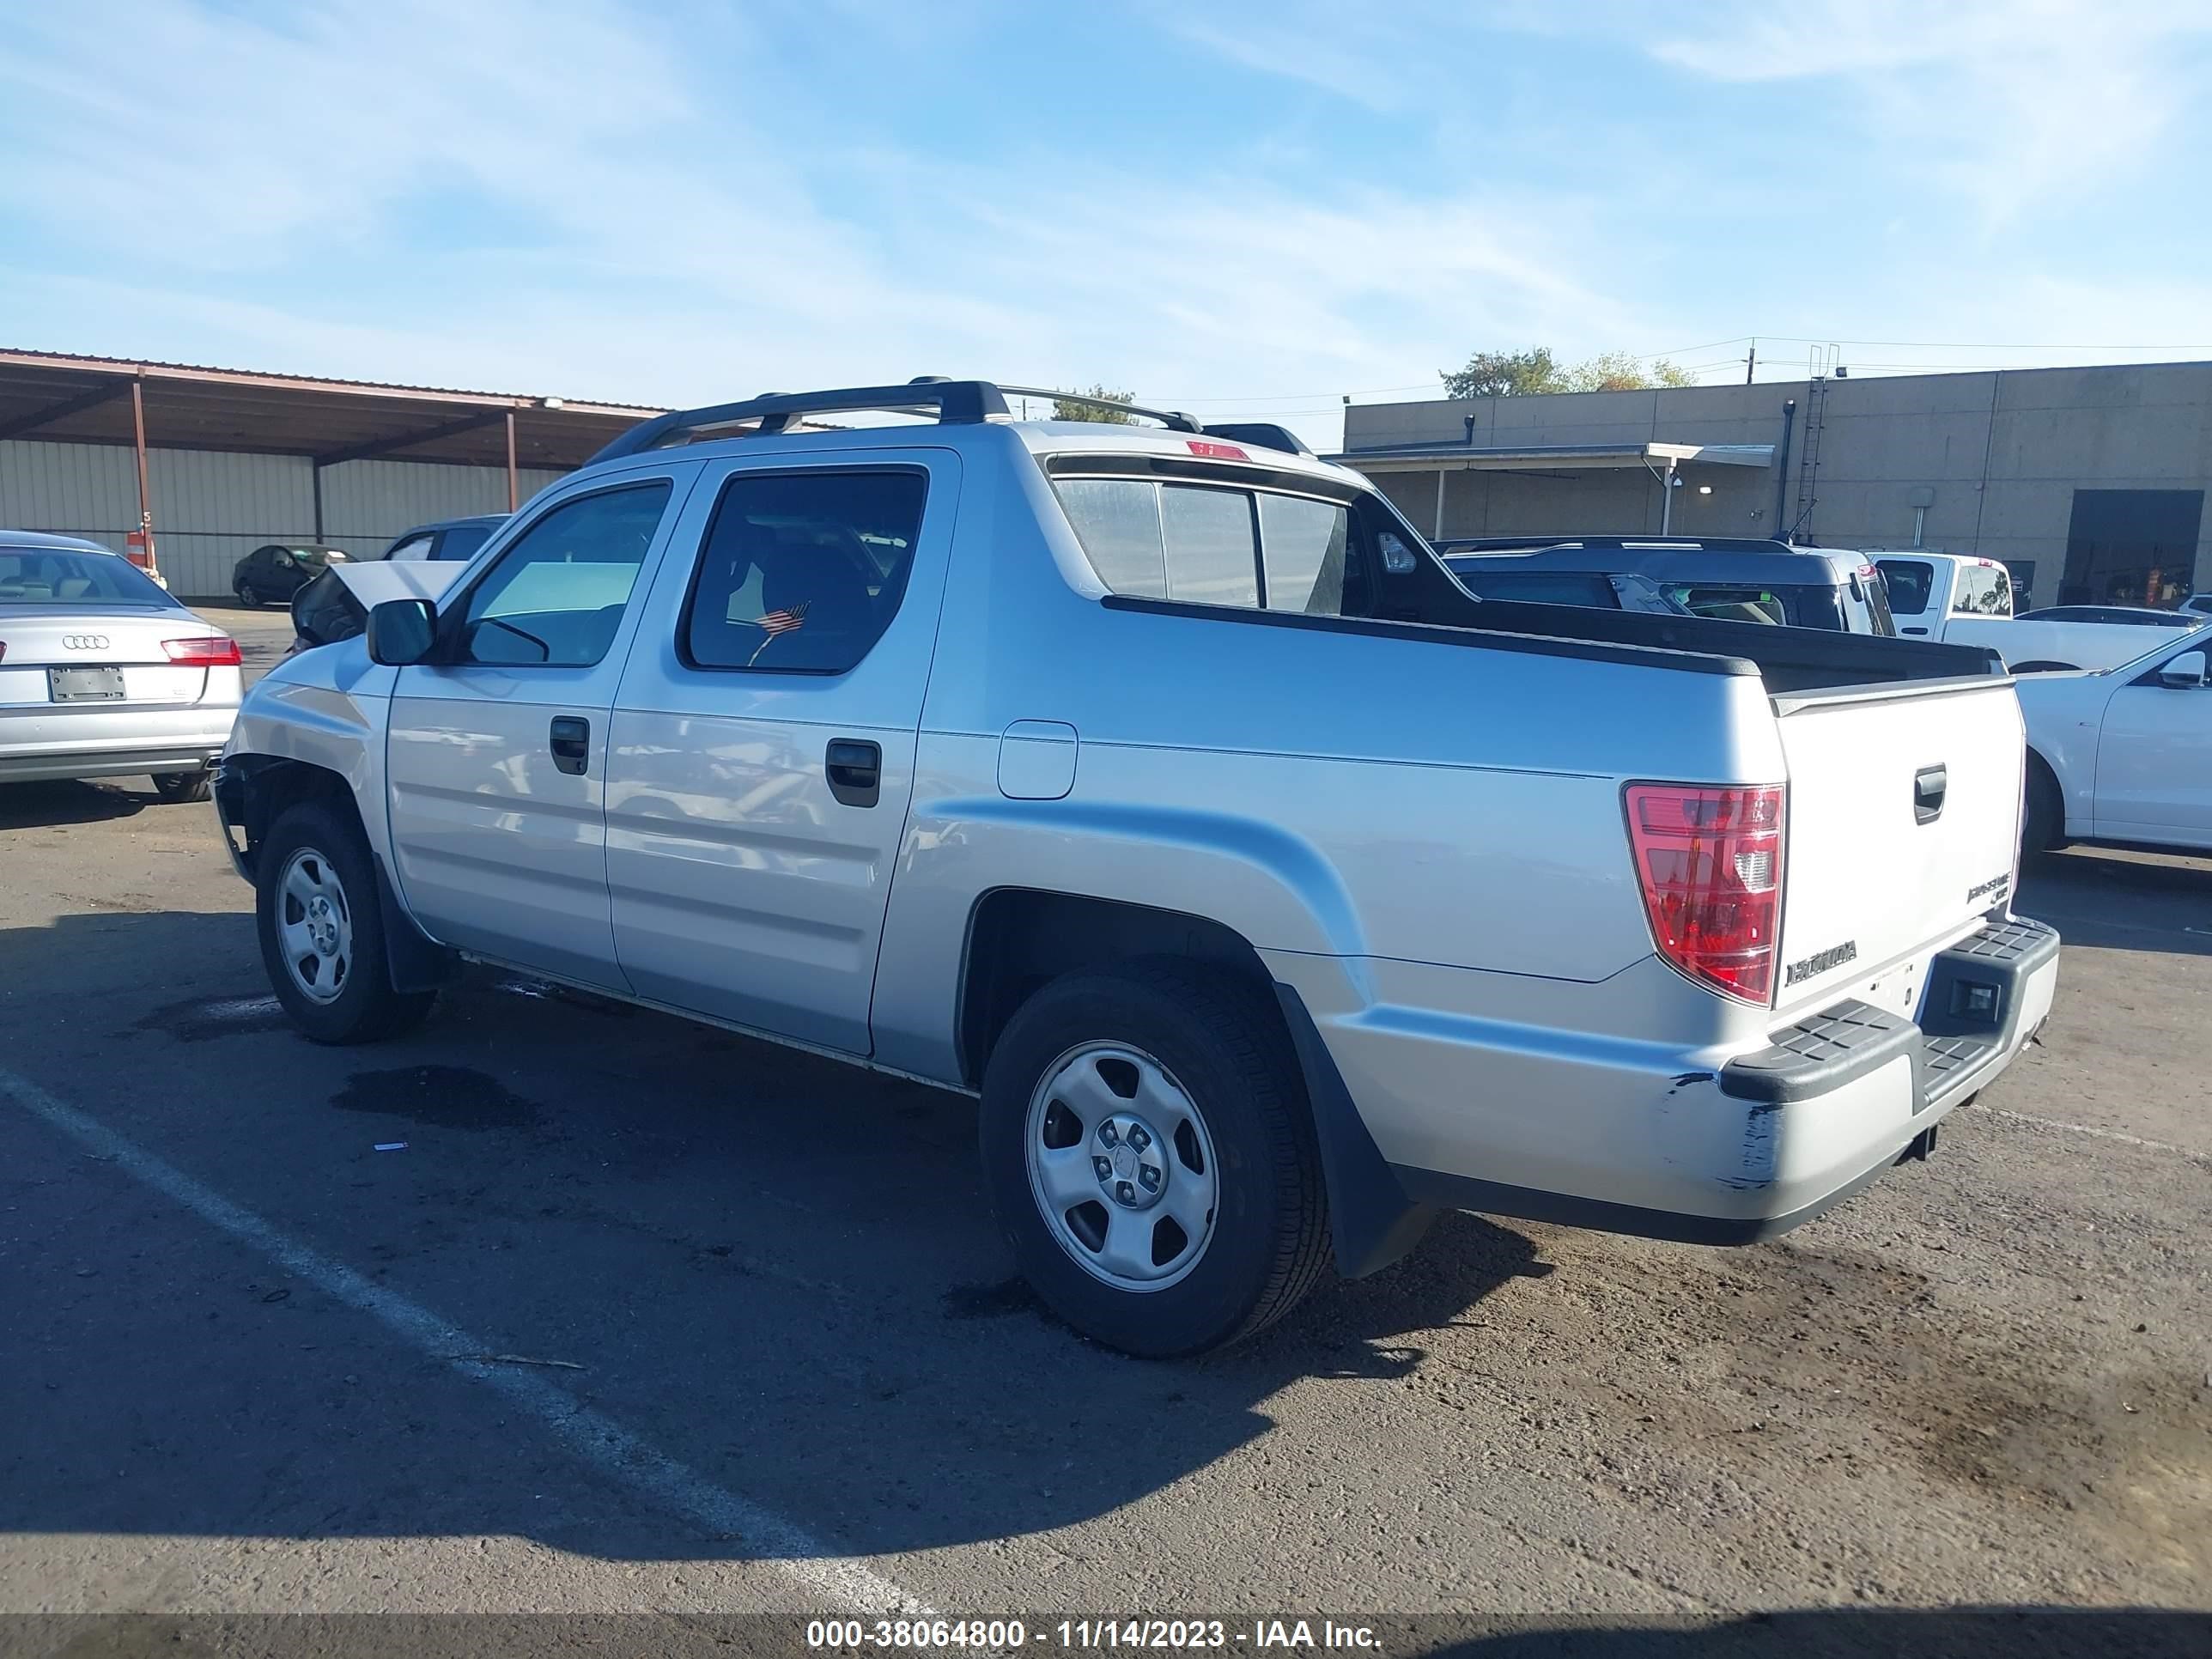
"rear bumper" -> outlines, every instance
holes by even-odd
[[[0,726],[0,783],[189,771],[210,763],[223,749],[237,714],[235,703],[146,708],[63,708],[50,712],[13,708]]]
[[[1991,924],[1929,960],[1919,1022],[1848,1000],[1775,1034],[1768,1045],[1700,1068],[1690,1058],[1671,1076],[1656,1067],[1609,1071],[1602,1094],[1589,1092],[1590,1073],[1562,1057],[1552,1082],[1561,1101],[1532,1091],[1528,1109],[1579,1124],[1573,1146],[1557,1146],[1554,1177],[1539,1183],[1503,1180],[1478,1132],[1445,1157],[1392,1163],[1392,1173],[1412,1201],[1699,1243],[1742,1244],[1797,1227],[1869,1184],[1911,1149],[1932,1144],[1927,1131],[2002,1073],[2048,1018],[2055,994],[2061,940],[2046,924],[2016,919]],[[1468,1079],[1484,1077],[1488,1057],[1471,1048],[1459,1056]],[[1513,1058],[1530,1083],[1528,1049]]]

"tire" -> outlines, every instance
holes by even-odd
[[[2063,796],[2054,774],[2040,757],[2030,751],[2027,759],[2027,771],[2021,850],[2025,854],[2057,851],[2064,843],[2064,822]]]
[[[152,780],[161,799],[166,802],[177,803],[205,802],[211,798],[212,768],[204,766],[189,772],[154,775]]]
[[[279,816],[257,848],[257,927],[265,969],[277,998],[299,1029],[315,1042],[349,1046],[397,1035],[419,1024],[434,1001],[434,992],[397,993],[390,982],[373,860],[362,835],[349,816],[321,803],[296,804]]]
[[[259,608],[262,602],[258,592],[250,581],[240,581],[235,588],[234,593],[240,605],[246,608]]]
[[[983,1083],[980,1131],[987,1194],[1024,1276],[1052,1311],[1085,1335],[1135,1357],[1164,1358],[1205,1352],[1250,1335],[1284,1316],[1307,1293],[1331,1258],[1319,1149],[1304,1088],[1279,1012],[1259,988],[1174,961],[1067,975],[1037,991],[1014,1015],[993,1050]],[[1203,1230],[1194,1240],[1182,1218]]]

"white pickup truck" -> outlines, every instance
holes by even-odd
[[[1916,550],[1897,552],[1870,552],[1867,556],[1883,575],[1899,635],[1990,647],[2014,673],[2110,667],[2135,659],[2152,642],[2141,626],[2090,621],[2064,621],[2015,617],[2010,573],[1996,560]]]
[[[1192,1353],[1257,1329],[1290,1308],[1329,1261],[1354,1277],[1396,1260],[1440,1208],[1471,1209],[1694,1242],[1740,1244],[1798,1224],[1934,1143],[1936,1125],[2006,1068],[2051,1011],[2057,936],[2009,912],[2025,752],[2014,685],[1986,650],[1740,623],[1476,599],[1371,485],[1270,428],[1015,422],[991,383],[935,381],[757,398],[651,421],[518,512],[441,592],[377,604],[365,635],[294,655],[249,693],[214,791],[278,998],[307,1036],[331,1043],[394,1036],[422,1019],[460,958],[477,958],[977,1096],[986,1191],[1024,1273],[1076,1328],[1140,1355]],[[893,410],[931,420],[794,432],[806,415]]]

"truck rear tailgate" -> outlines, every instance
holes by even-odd
[[[1776,979],[1778,1012],[1817,1007],[1902,964],[1913,969],[2008,897],[2015,864],[2024,767],[2023,723],[2010,680],[1996,677],[1864,688],[1774,698],[1787,769],[1784,904]]]

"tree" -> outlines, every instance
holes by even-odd
[[[1478,352],[1472,355],[1462,370],[1441,372],[1447,396],[1458,398],[1531,394],[1558,390],[1559,372],[1549,348],[1534,347],[1521,352]]]
[[[1053,418],[1056,420],[1115,424],[1133,424],[1133,416],[1125,410],[1098,407],[1093,404],[1073,401],[1070,398],[1055,398],[1053,408]],[[1123,404],[1133,404],[1134,393],[1109,390],[1102,385],[1095,385],[1089,388],[1074,388],[1077,396]]]
[[[1549,347],[1533,347],[1520,352],[1475,352],[1462,369],[1442,374],[1447,396],[1455,398],[1688,386],[1697,384],[1694,375],[1666,359],[1645,362],[1621,351],[1607,352],[1583,362],[1562,368],[1556,363]]]
[[[1660,386],[1676,386],[1697,384],[1693,376],[1666,359],[1653,360],[1649,366],[1620,350],[1601,354],[1569,368],[1561,375],[1559,390],[1572,392],[1636,390]]]

